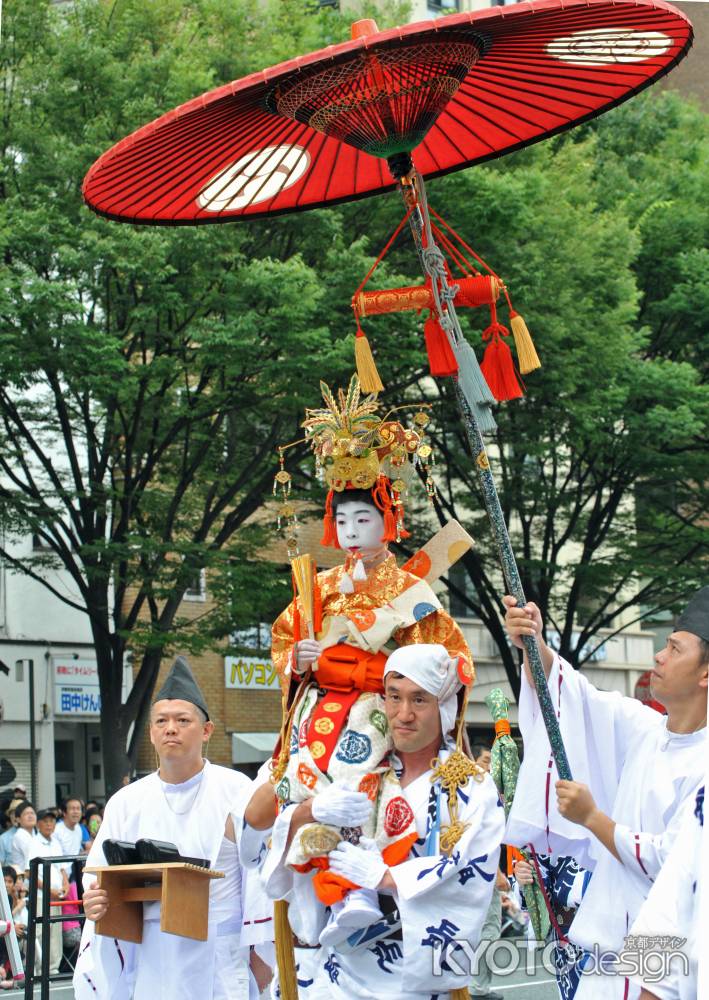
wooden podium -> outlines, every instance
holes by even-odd
[[[97,874],[97,888],[107,890],[109,898],[109,908],[105,916],[96,922],[95,933],[136,943],[142,942],[143,916],[143,901],[160,901],[160,929],[165,932],[197,940],[207,940],[210,879],[224,878],[224,873],[182,862],[124,865],[88,868],[84,871]]]

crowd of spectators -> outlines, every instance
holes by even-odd
[[[78,796],[68,795],[59,806],[50,806],[37,809],[27,796],[27,789],[20,784],[5,794],[0,793],[0,862],[21,954],[26,955],[28,923],[27,899],[29,888],[30,861],[34,858],[75,858],[87,854],[101,825],[102,805],[96,802],[83,802]],[[41,912],[42,894],[48,890],[52,904],[52,914],[56,914],[60,906],[65,920],[50,924],[49,972],[70,971],[79,944],[80,930],[79,882],[81,866],[71,860],[61,864],[52,865],[50,886],[44,886],[40,867],[38,883],[37,913]],[[13,988],[13,980],[6,939],[0,936],[0,990]],[[38,928],[35,964],[36,972],[41,968],[41,932]]]

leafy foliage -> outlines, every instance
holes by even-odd
[[[46,581],[47,561],[66,570],[90,618],[101,679],[106,773],[110,787],[124,774],[127,731],[140,732],[161,657],[174,648],[199,649],[258,621],[270,620],[288,597],[285,575],[257,558],[264,526],[251,520],[270,493],[276,444],[299,437],[303,410],[318,403],[317,379],[346,386],[352,367],[351,295],[404,213],[396,195],[297,216],[209,227],[155,229],[116,224],[94,216],[83,204],[79,185],[90,164],[112,143],[178,103],[249,72],[347,37],[347,24],[336,11],[291,0],[234,0],[87,0],[58,9],[47,0],[9,0],[4,7],[0,140],[2,170],[0,330],[0,513],[8,531],[37,534],[50,549],[15,567]],[[706,337],[707,314],[706,118],[674,96],[649,94],[574,132],[488,165],[430,183],[430,201],[504,276],[538,343],[545,367],[529,377],[527,399],[501,408],[493,462],[528,596],[538,601],[562,637],[562,649],[578,662],[582,645],[638,600],[655,607],[679,597],[697,582],[705,562]],[[518,673],[499,622],[500,575],[449,386],[426,377],[421,318],[409,313],[367,323],[391,400],[430,398],[436,403],[441,517],[457,514],[479,543],[464,563],[475,590],[470,605],[495,636],[513,684]],[[374,288],[419,282],[412,245],[402,237],[373,280]],[[206,568],[216,603],[202,614],[179,617],[184,590]],[[121,705],[122,664],[129,638],[140,664],[128,702]],[[305,494],[313,484],[296,448],[288,460]],[[474,345],[486,319],[473,313],[465,319]]]

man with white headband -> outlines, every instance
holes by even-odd
[[[329,854],[330,870],[353,884],[378,891],[383,918],[336,944],[319,949],[310,971],[313,981],[302,995],[319,1000],[346,997],[404,1000],[436,996],[440,1000],[468,997],[467,985],[474,971],[474,954],[493,889],[504,825],[503,811],[492,778],[461,751],[465,700],[458,663],[441,644],[415,644],[394,650],[384,667],[384,707],[395,750],[383,781],[396,783],[401,791],[385,806],[389,825],[415,823],[418,836],[405,860],[389,867],[375,846],[355,830]],[[329,915],[304,880],[283,865],[288,842],[309,818],[309,802],[284,809],[274,825],[271,851],[262,872],[268,892],[289,898],[292,908],[320,907],[323,925]]]

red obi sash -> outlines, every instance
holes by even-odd
[[[315,708],[308,728],[307,743],[314,761],[322,772],[326,773],[332,753],[347,720],[350,709],[361,692],[374,692],[383,694],[383,672],[387,657],[384,653],[372,653],[344,643],[340,643],[325,650],[318,659],[318,668],[312,677],[326,692]]]

